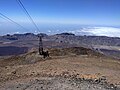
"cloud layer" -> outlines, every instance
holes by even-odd
[[[69,31],[72,33],[79,35],[89,35],[102,36],[116,37],[120,37],[120,28],[110,27],[85,27],[87,28],[83,28],[79,30]]]

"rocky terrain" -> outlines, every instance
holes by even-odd
[[[15,49],[18,48],[18,50],[15,50],[16,51],[18,52],[13,52],[13,56],[16,53],[21,54],[25,53],[30,50],[32,49],[30,48],[38,48],[38,36],[41,35],[43,36],[43,40],[44,48],[59,48],[76,47],[81,47],[81,46],[83,47],[90,48],[101,53],[104,53],[105,55],[119,59],[120,59],[120,38],[116,37],[97,36],[77,36],[71,33],[64,33],[53,35],[47,35],[42,33],[37,35],[36,35],[32,33],[28,33],[24,34],[18,34],[10,35],[0,36],[0,51],[2,51],[1,54],[2,56],[7,55],[12,55],[12,52],[9,51],[12,51],[13,51],[15,46]],[[27,48],[24,50],[19,50],[19,47],[20,48]],[[7,50],[9,46],[10,47],[12,46],[11,50]],[[3,52],[4,51],[2,50],[7,51],[9,52]]]
[[[72,44],[80,44],[93,45],[97,45],[112,46],[120,46],[120,39],[119,37],[115,37],[99,36],[85,36],[87,35],[81,36],[76,36],[75,34],[69,33],[64,33],[52,35],[48,35],[43,33],[35,35],[36,34],[31,33],[28,33],[24,34],[17,34],[11,35],[7,34],[9,35],[0,36],[0,43],[7,41],[9,42],[10,41],[25,40],[37,40],[39,35],[41,35],[45,38],[44,39],[50,40],[48,41],[53,41],[53,39],[55,43],[56,41],[58,42],[62,41],[64,42],[68,42]]]
[[[0,89],[2,90],[119,90],[119,88],[115,87],[113,84],[109,85],[101,83],[95,82],[97,81],[87,80],[83,80],[80,78],[71,78],[55,77],[41,77],[37,78],[31,79],[20,81],[18,80],[17,82],[13,81],[8,83],[13,83],[11,84],[7,84]],[[18,83],[19,82],[21,83]]]
[[[0,61],[0,90],[57,90],[107,90],[120,90],[120,61],[116,59],[110,58],[100,53],[93,51],[92,49],[80,47],[73,47],[69,48],[49,48],[48,50],[50,54],[50,57],[44,59],[43,57],[39,55],[37,51],[34,49],[29,52],[28,53],[16,56],[12,56],[7,58],[2,58]]]
[[[48,50],[50,55],[50,57],[44,58],[38,54],[38,36],[40,35],[36,35],[31,33],[27,33],[25,34],[19,34],[0,36],[0,90],[120,90],[120,60],[119,62],[120,56],[120,49],[119,45],[120,41],[120,38],[113,37],[91,36],[75,36],[74,34],[70,33],[65,33],[53,35],[39,34],[43,36],[43,40],[44,50]]]

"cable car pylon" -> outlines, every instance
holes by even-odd
[[[44,51],[43,48],[42,35],[37,36],[39,37],[39,55],[43,55],[44,58],[49,57],[49,55],[48,51]]]
[[[16,0],[21,8],[27,16],[33,25],[35,26],[36,30],[40,31],[39,30],[39,29],[37,25],[36,24],[27,10],[24,6],[22,2],[20,1],[22,0]],[[39,55],[43,55],[44,58],[49,57],[49,55],[48,51],[44,51],[43,49],[42,36],[42,35],[37,36],[39,37]]]

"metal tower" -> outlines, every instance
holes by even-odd
[[[39,39],[39,54],[42,55],[43,55],[43,45],[42,40],[42,36],[40,34]]]

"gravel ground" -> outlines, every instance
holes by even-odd
[[[0,60],[0,90],[120,90],[120,61],[111,58],[99,56],[79,55],[74,55],[74,53],[70,54],[72,55],[60,56],[51,56],[50,58],[42,59],[41,58],[37,53],[38,52],[32,52],[27,54],[19,56],[14,56],[10,58],[4,60]],[[75,52],[77,51],[75,50],[70,50]]]
[[[30,80],[24,81],[20,82],[22,81],[12,82],[8,84],[6,84],[0,87],[0,90],[120,90],[120,88],[118,88],[111,84],[112,85],[108,85],[108,84],[104,82],[100,82],[91,80],[83,80],[79,78],[71,78],[55,77],[48,77],[44,78],[39,78]]]

